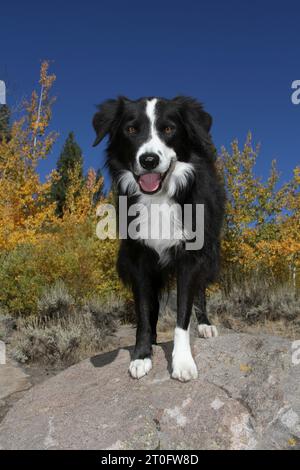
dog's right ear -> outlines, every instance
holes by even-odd
[[[120,98],[118,99],[111,99],[104,102],[98,106],[98,112],[94,115],[92,123],[95,130],[97,136],[93,144],[93,147],[97,146],[108,133],[111,132],[117,113],[120,103]]]

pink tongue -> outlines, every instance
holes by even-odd
[[[148,174],[143,174],[139,179],[139,183],[143,191],[148,192],[152,192],[156,191],[159,187],[161,179],[161,177],[159,173],[146,173]]]

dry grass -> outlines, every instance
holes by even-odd
[[[225,294],[222,290],[213,293],[208,300],[208,310],[209,316],[212,322],[234,330],[254,333],[261,332],[288,337],[294,339],[300,336],[300,297],[290,285],[274,286],[261,279],[252,278],[233,286],[229,293]]]
[[[300,335],[300,297],[290,285],[274,285],[265,279],[254,276],[235,283],[228,292],[220,289],[212,291],[208,297],[207,308],[210,321],[214,324],[228,328],[238,332],[247,332],[255,334],[259,332],[287,337],[293,339],[299,339]],[[158,331],[166,333],[174,329],[176,322],[176,313],[174,307],[174,299],[176,295],[173,291],[172,296],[171,306],[164,303],[158,324]],[[196,321],[194,314],[191,321],[191,330],[195,331]]]
[[[112,335],[112,330],[106,326],[100,329],[96,327],[90,315],[76,313],[71,318],[52,321],[45,323],[38,321],[35,317],[21,320],[18,323],[18,330],[12,339],[13,357],[17,360],[23,363],[37,363],[60,367],[64,366],[68,366],[97,352],[107,348],[113,340]]]
[[[18,318],[17,323],[17,332],[13,335],[11,343],[13,357],[23,363],[36,363],[62,367],[68,366],[75,363],[100,351],[111,349],[115,342],[114,334],[118,326],[120,314],[126,309],[123,301],[117,298],[104,301],[96,297],[85,301],[82,305],[77,305],[62,282],[59,282],[45,291],[38,303],[38,315],[25,318]]]
[[[0,312],[0,340],[9,337],[14,358],[23,363],[43,364],[61,368],[68,366],[99,352],[110,350],[119,345],[117,331],[120,325],[135,324],[135,317],[133,303],[114,297],[105,300],[98,297],[87,299],[78,305],[61,281],[45,291],[38,303],[38,315],[15,320],[5,311]],[[208,300],[208,315],[212,323],[237,331],[253,333],[262,332],[296,339],[300,337],[300,302],[299,297],[290,286],[272,286],[259,279],[251,279],[234,285],[228,293],[220,290],[212,292]],[[172,338],[176,320],[176,293],[172,291],[169,298],[169,302],[163,301],[158,324],[158,332],[166,339]],[[196,332],[196,320],[193,314],[191,330]]]

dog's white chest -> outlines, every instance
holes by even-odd
[[[139,227],[136,238],[157,252],[160,257],[160,263],[163,264],[168,260],[167,250],[181,243],[185,238],[183,226],[183,220],[181,207],[170,198],[166,198],[166,196],[146,196],[142,195],[139,200],[140,210],[135,222]]]

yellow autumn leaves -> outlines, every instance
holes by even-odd
[[[251,134],[250,132],[242,149],[240,148],[237,141],[233,141],[230,152],[223,148],[218,159],[218,166],[221,173],[224,177],[227,195],[226,218],[224,229],[223,250],[223,262],[225,269],[236,270],[239,274],[260,271],[281,281],[291,281],[295,287],[299,280],[300,254],[300,167],[294,168],[292,180],[280,186],[280,176],[277,170],[275,161],[273,160],[268,179],[264,181],[255,175],[255,166],[260,146],[253,147]]]

